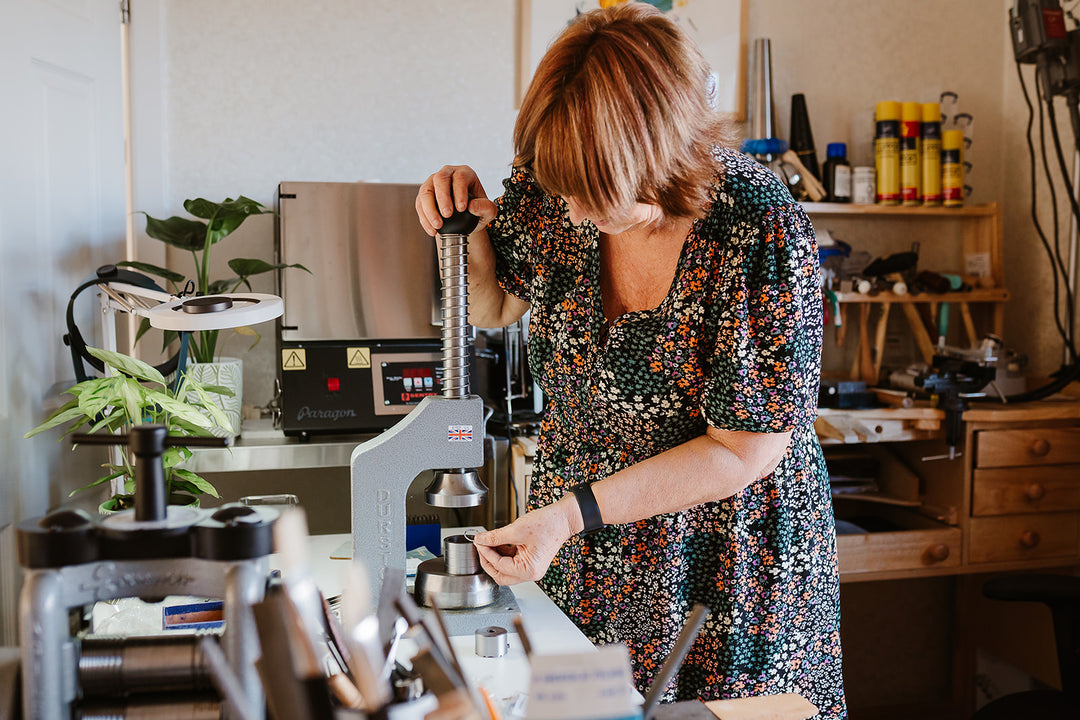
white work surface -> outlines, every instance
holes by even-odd
[[[593,645],[536,584],[530,582],[513,586],[512,589],[520,609],[523,622],[534,652],[576,652],[594,649]],[[346,542],[351,542],[351,535],[347,534],[311,535],[309,542],[312,575],[326,598],[342,593],[344,569],[351,560],[332,559],[331,554]],[[271,555],[270,566],[275,567],[276,555]],[[473,638],[469,635],[470,651]]]
[[[566,653],[595,651],[595,647],[546,595],[532,582],[513,586],[513,591],[534,653]],[[529,667],[517,634],[508,626],[509,652],[501,658],[483,658],[475,654],[473,635],[452,637],[451,642],[465,673],[474,685],[486,687],[498,701],[507,701],[518,692],[528,694]],[[314,579],[327,598],[341,593],[343,585],[344,569],[351,560],[330,558],[343,543],[351,542],[350,534],[315,535],[309,538],[309,553]],[[405,638],[399,648],[400,655],[407,660],[416,652],[416,645]],[[271,568],[275,567],[276,556],[271,556]]]

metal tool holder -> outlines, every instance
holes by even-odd
[[[212,511],[165,506],[162,454],[172,444],[218,446],[228,445],[226,438],[170,438],[164,425],[140,425],[126,435],[75,435],[76,444],[129,444],[136,456],[136,508],[99,520],[80,510],[66,509],[20,523],[16,531],[19,562],[27,572],[19,603],[22,652],[22,681],[24,718],[39,720],[68,720],[77,706],[82,717],[135,717],[152,711],[170,717],[229,717],[227,706],[191,693],[205,686],[206,670],[194,649],[175,637],[151,638],[112,643],[72,636],[69,615],[97,601],[134,597],[153,602],[172,594],[222,598],[225,627],[220,643],[251,707],[263,709],[263,690],[254,664],[260,653],[251,605],[264,597],[275,512],[230,503]],[[133,693],[148,688],[172,691],[185,686],[187,694],[167,697]],[[139,673],[107,672],[102,664],[123,664],[126,658],[128,671],[139,665]],[[128,699],[102,701],[96,710],[91,695],[122,695],[131,690]],[[137,687],[124,687],[125,680]]]
[[[439,233],[442,286],[443,395],[424,398],[402,421],[380,436],[355,448],[351,460],[352,526],[354,557],[364,562],[371,576],[371,586],[376,597],[380,592],[384,568],[405,568],[406,496],[411,483],[421,472],[435,470],[435,478],[424,494],[428,503],[437,507],[472,507],[480,505],[488,494],[475,469],[483,465],[484,420],[482,399],[469,391],[468,264],[468,236],[476,226],[478,218],[466,212],[458,212],[444,221]],[[493,605],[517,610],[510,591],[501,588]],[[476,621],[483,625],[492,624],[491,618]]]
[[[985,395],[981,390],[994,381],[997,372],[996,365],[997,360],[990,347],[982,357],[952,354],[941,349],[934,357],[932,367],[914,379],[915,385],[937,397],[937,407],[945,412],[945,440],[949,453],[943,456],[923,457],[923,461],[934,459],[954,459],[960,456],[957,448],[961,446],[963,439],[963,413],[968,407],[970,398],[981,397]]]

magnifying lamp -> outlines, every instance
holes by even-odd
[[[253,325],[275,319],[283,314],[283,300],[275,295],[260,293],[231,293],[203,296],[177,296],[160,290],[111,279],[107,267],[98,271],[99,282],[94,283],[102,292],[101,298],[103,314],[103,346],[110,350],[116,350],[115,313],[120,311],[148,319],[151,327],[180,333],[181,348],[178,356],[177,377],[181,376],[186,366],[188,336],[192,332],[233,328]]]

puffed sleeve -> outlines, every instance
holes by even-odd
[[[550,210],[550,199],[542,192],[527,168],[516,168],[511,176],[503,182],[505,193],[496,200],[497,212],[495,219],[488,225],[488,234],[492,244],[496,261],[496,278],[506,292],[526,302],[532,302],[532,286],[537,274],[544,217]]]
[[[715,320],[716,344],[711,363],[711,375],[705,386],[703,410],[707,421],[716,428],[756,432],[785,432],[813,422],[816,416],[820,374],[822,335],[822,302],[819,282],[817,245],[811,224],[801,206],[788,202],[761,211],[735,224],[725,263],[724,291],[719,299],[722,307]]]

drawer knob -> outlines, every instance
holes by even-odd
[[[1045,490],[1044,486],[1037,482],[1033,482],[1028,485],[1025,491],[1025,497],[1030,502],[1036,502],[1042,499],[1045,495]]]
[[[942,543],[928,547],[924,554],[925,562],[929,564],[946,561],[950,554],[950,549],[948,545]]]
[[[1037,547],[1040,542],[1041,538],[1038,532],[1030,530],[1023,531],[1019,538],[1020,545],[1025,548],[1030,549]]]
[[[1050,452],[1050,444],[1046,439],[1039,438],[1032,442],[1030,449],[1031,454],[1037,457],[1044,457]]]

